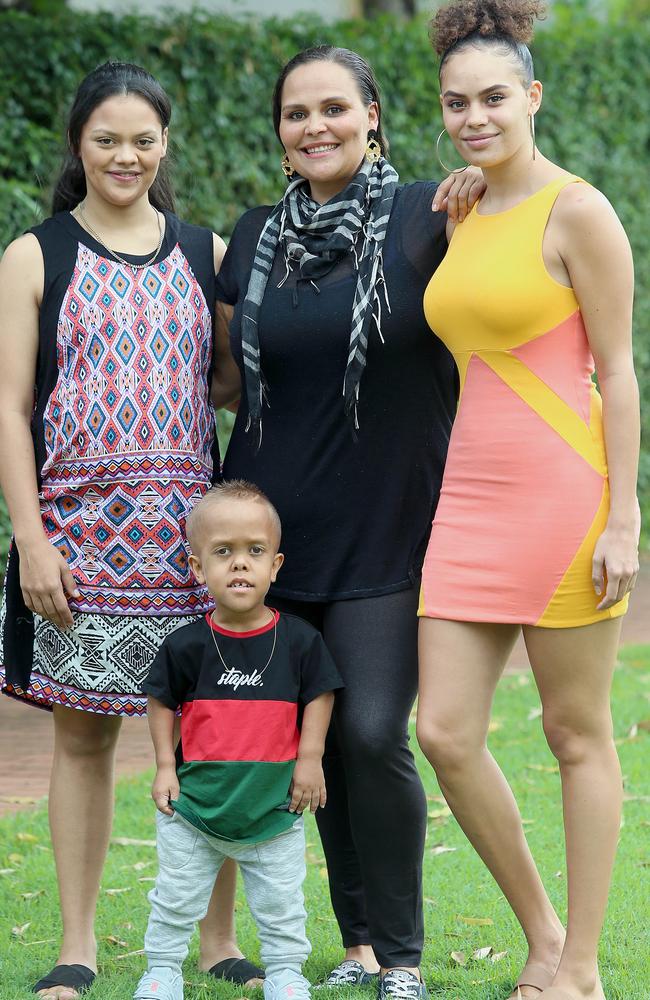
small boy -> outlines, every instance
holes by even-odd
[[[265,969],[264,1000],[309,1000],[309,985],[300,970],[311,949],[305,933],[305,910],[301,885],[305,876],[303,810],[324,806],[326,795],[321,759],[335,691],[343,685],[320,634],[301,620],[266,608],[264,599],[281,566],[279,516],[259,488],[238,480],[214,486],[191,511],[186,524],[192,571],[215,599],[216,611],[175,631],[164,640],[142,689],[148,694],[148,717],[157,766],[152,792],[157,808],[158,877],[149,898],[152,907],[144,943],[149,967],[136,988],[135,1000],[183,1000],[182,964],[195,923],[205,915],[218,871],[227,856],[236,859],[242,872],[248,901],[257,926]],[[181,740],[175,757],[173,736],[175,713],[181,707]]]

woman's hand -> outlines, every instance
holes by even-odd
[[[628,525],[607,525],[597,542],[594,553],[592,567],[592,581],[596,592],[602,599],[598,605],[598,610],[608,609],[621,600],[634,588],[639,570],[638,546],[640,523],[639,513]]]
[[[81,596],[76,582],[64,557],[47,539],[43,538],[37,542],[19,547],[20,561],[20,583],[25,603],[29,609],[43,618],[49,620],[62,629],[70,627],[74,623],[68,601],[69,597],[79,598]]]
[[[471,209],[483,193],[486,187],[482,171],[478,168],[470,166],[458,172],[453,172],[439,184],[432,205],[432,212],[447,212],[450,221],[454,223],[463,221]]]

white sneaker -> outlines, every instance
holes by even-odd
[[[292,970],[284,970],[266,977],[263,984],[264,1000],[310,1000],[310,983],[306,978]]]
[[[183,979],[181,973],[169,967],[155,967],[143,974],[135,991],[133,1000],[183,1000]]]

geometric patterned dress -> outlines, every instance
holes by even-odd
[[[456,228],[448,253],[426,289],[424,304],[428,323],[454,355],[460,375],[461,391],[438,505],[423,570],[419,615],[427,617],[475,622],[503,622],[557,628],[578,626],[620,616],[626,612],[628,598],[601,612],[591,578],[593,550],[609,513],[609,488],[600,397],[592,380],[594,365],[580,308],[573,289],[554,280],[544,266],[542,246],[548,220],[560,190],[580,179],[563,175],[509,210],[483,217],[475,207],[463,224]]]
[[[40,317],[39,346],[32,425],[42,521],[47,538],[66,557],[81,596],[69,601],[75,624],[66,631],[31,613],[23,604],[19,583],[18,551],[11,546],[2,609],[2,664],[0,683],[5,693],[47,708],[54,703],[102,714],[145,714],[146,700],[140,686],[164,636],[213,607],[207,591],[196,583],[190,571],[183,525],[188,512],[219,473],[214,414],[209,398],[213,332],[214,273],[211,231],[185,224],[165,211],[165,237],[156,261],[142,270],[128,267],[113,258],[65,211],[32,230],[41,245],[45,266],[45,287]]]

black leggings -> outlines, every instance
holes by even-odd
[[[341,930],[344,948],[371,943],[381,967],[419,967],[423,945],[422,864],[426,826],[426,798],[408,743],[408,719],[417,691],[417,588],[379,597],[323,603],[301,602],[270,596],[269,603],[280,610],[297,615],[315,626],[322,634],[346,685],[337,696],[323,762],[327,789],[327,805],[316,814],[327,862],[332,905]]]

